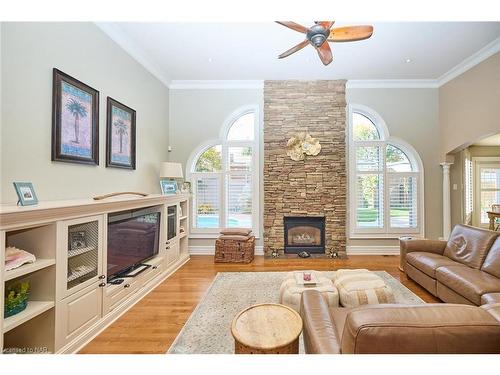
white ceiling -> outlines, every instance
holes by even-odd
[[[483,139],[479,141],[474,143],[474,145],[479,146],[500,146],[500,133]]]
[[[99,23],[102,29],[151,71],[165,82],[176,80],[254,80],[277,79],[343,79],[364,80],[425,79],[432,80],[437,79],[496,39],[500,38],[500,22],[444,22],[364,23],[374,25],[374,34],[370,39],[351,43],[331,43],[335,61],[328,66],[322,65],[313,47],[309,46],[287,58],[278,61],[278,55],[304,39],[302,34],[272,22],[260,23]],[[336,26],[345,26],[344,22],[336,22]],[[306,26],[313,22],[300,22]],[[405,59],[412,59],[409,64]]]

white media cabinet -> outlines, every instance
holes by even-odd
[[[149,195],[145,197],[125,196],[96,201],[91,199],[43,202],[35,206],[2,205],[0,209],[0,341],[1,351],[23,353],[72,353],[78,350],[181,266],[188,261],[189,194],[179,194],[171,196]],[[160,208],[160,231],[159,254],[147,262],[151,267],[133,278],[128,278],[121,284],[115,285],[107,283],[107,217],[110,213],[148,207]],[[4,319],[4,291],[7,286],[29,279],[30,291],[28,306],[23,312]],[[33,253],[37,259],[35,263],[25,265],[10,271],[5,271],[5,250],[6,246],[14,246]],[[69,235],[76,232],[86,232],[85,246],[73,250],[69,245]]]

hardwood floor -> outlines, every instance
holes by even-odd
[[[218,272],[271,271],[286,271],[302,269],[329,270],[334,270],[342,268],[366,268],[372,270],[385,270],[428,303],[440,301],[408,278],[398,268],[399,256],[351,256],[345,260],[321,259],[266,259],[262,256],[257,256],[252,264],[213,264],[213,256],[192,256],[190,261],[152,291],[121,317],[83,348],[79,353],[107,354],[120,353],[124,354],[141,353],[165,353],[204,294]]]

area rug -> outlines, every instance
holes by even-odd
[[[234,340],[230,331],[231,322],[238,312],[251,305],[262,303],[279,303],[279,288],[282,282],[286,278],[287,272],[224,272],[217,274],[213,282],[202,299],[189,318],[167,353],[172,354],[227,354],[234,353]],[[396,303],[405,304],[421,304],[425,302],[385,271],[374,271],[392,288]],[[336,271],[324,272],[329,277],[333,277]],[[300,341],[300,352],[303,353],[303,344],[301,336]]]

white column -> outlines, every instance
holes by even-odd
[[[448,162],[439,163],[442,167],[443,175],[443,234],[443,239],[448,241],[451,231],[451,205],[450,182],[450,166],[453,164]]]

